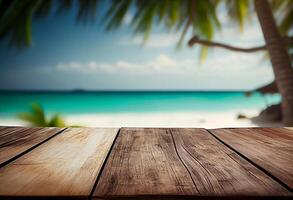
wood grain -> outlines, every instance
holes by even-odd
[[[16,156],[27,150],[40,143],[54,135],[63,130],[64,129],[56,128],[32,128],[12,127],[7,127],[0,130],[0,165],[3,163]]]
[[[223,141],[255,163],[259,166],[263,168],[271,174],[277,178],[285,184],[292,190],[293,188],[293,131],[289,129],[281,128],[244,128],[240,129],[223,129],[209,130],[214,134]]]
[[[178,153],[190,172],[200,194],[211,196],[282,196],[287,194],[289,195],[288,191],[261,171],[239,156],[233,151],[218,141],[204,129],[171,129]]]
[[[93,197],[99,199],[123,198],[132,197],[139,198],[148,197],[152,199],[156,197],[163,198],[174,198],[178,199],[188,197],[202,196],[209,197],[234,197],[237,199],[242,196],[251,197],[278,196],[287,198],[290,193],[284,188],[261,171],[239,156],[234,152],[219,142],[209,133],[202,129],[141,129],[125,128],[121,130],[119,135],[99,180],[96,188]]]
[[[22,131],[30,128],[24,127],[1,127],[0,130],[0,137],[4,137],[4,136],[14,132],[17,131]]]
[[[187,170],[177,155],[170,131],[167,129],[126,129],[122,128],[120,132],[115,144],[111,152],[104,169],[99,180],[93,196],[97,198],[124,197],[135,196],[145,196],[156,195],[163,196],[176,194],[177,196],[199,194]]]
[[[80,128],[65,129],[66,130],[40,146],[4,167],[0,169],[0,196],[71,196],[88,198],[98,174],[117,133],[118,129],[102,129]]]

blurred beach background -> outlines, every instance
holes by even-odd
[[[276,126],[284,125],[291,126],[293,122],[292,84],[293,78],[292,64],[293,52],[292,38],[293,30],[293,4],[291,0],[256,1],[242,0],[176,0],[172,1],[132,0],[111,1],[97,0],[78,1],[73,0],[59,1],[40,0],[36,1],[5,0],[0,2],[0,126],[65,126],[120,127],[126,126],[137,127],[204,127],[208,128],[227,127]],[[273,90],[262,92],[256,89],[275,83]],[[272,11],[276,19],[265,20],[273,23],[260,23],[269,16]],[[254,119],[262,112],[262,118]],[[272,63],[272,59],[281,61]],[[262,19],[257,13],[264,15]]]
[[[158,91],[154,92],[148,91],[142,92],[135,91],[129,92],[89,92],[85,91],[59,92],[46,92],[2,92],[0,95],[0,123],[3,125],[26,125],[26,123],[16,118],[18,113],[28,111],[31,102],[37,102],[43,105],[44,109],[49,116],[58,113],[64,118],[67,123],[93,127],[121,127],[125,126],[138,127],[204,127],[208,128],[227,127],[236,127],[259,126],[249,119],[238,119],[239,114],[249,117],[254,117],[258,115],[260,110],[266,108],[267,104],[274,104],[280,101],[279,95],[270,95],[265,97],[257,92],[248,97],[242,92],[176,92]],[[271,123],[266,126],[272,126]]]

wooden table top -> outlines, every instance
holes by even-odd
[[[13,127],[0,127],[0,199],[20,198],[70,198],[93,199],[267,199],[293,199],[293,129],[287,128],[243,128],[221,129],[167,128],[37,128]]]

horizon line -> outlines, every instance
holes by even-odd
[[[126,89],[128,90],[122,89],[123,90],[115,89],[102,90],[86,89],[38,89],[0,89],[0,93],[10,92],[14,92],[33,93],[64,93],[62,92],[71,93],[83,93],[81,92],[90,93],[108,93],[106,92],[112,93],[110,92],[116,93],[131,92],[135,93],[144,92],[150,92],[148,93],[155,92],[167,92],[165,93],[172,92],[176,92],[181,93],[188,92],[192,93],[193,92],[254,92],[254,90],[180,90],[176,89],[176,90],[169,89],[165,90],[158,89],[152,90],[154,89],[144,89],[140,90],[134,89]]]

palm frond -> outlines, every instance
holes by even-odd
[[[31,106],[31,110],[28,112],[18,114],[18,118],[29,123],[34,126],[39,126],[43,127],[47,126],[47,124],[44,111],[42,107],[38,104],[37,103],[33,103]]]
[[[65,126],[65,121],[57,114],[56,114],[48,121],[47,126],[50,127],[65,127],[66,125]]]
[[[17,117],[32,126],[45,127],[65,127],[67,126],[63,118],[58,114],[53,115],[51,118],[47,117],[45,112],[43,108],[40,104],[36,103],[32,103],[31,107],[29,112],[18,113]],[[71,126],[72,127],[79,127],[81,126],[75,125]]]
[[[88,21],[93,22],[95,20],[97,12],[97,9],[100,2],[100,0],[79,0],[78,3],[78,10],[77,15],[76,17],[78,21],[86,22]]]
[[[108,30],[112,30],[116,29],[122,25],[123,23],[123,21],[132,3],[132,1],[131,0],[127,0],[121,1],[113,0],[112,4],[106,14],[104,18],[104,21],[106,21],[106,29]]]
[[[245,20],[249,19],[250,17],[250,12],[249,14],[250,8],[251,4],[252,6],[252,1],[250,0],[228,0],[225,2],[226,8],[227,6],[228,13],[233,21],[237,22],[241,31],[243,30]]]
[[[161,25],[168,31],[182,32],[177,47],[183,42],[186,35],[191,28],[193,33],[208,40],[212,39],[216,30],[221,28],[221,23],[219,19],[218,7],[224,3],[230,17],[234,21],[239,25],[240,29],[242,29],[246,20],[249,19],[252,11],[253,0],[227,0],[223,1],[217,0],[111,0],[108,10],[104,16],[104,22],[106,26],[106,30],[113,30],[119,28],[122,24],[128,12],[133,16],[130,24],[133,29],[134,34],[144,34],[144,43],[148,38],[154,25]],[[55,13],[65,13],[69,11],[74,7],[77,7],[76,20],[79,22],[93,21],[96,17],[97,11],[101,0],[60,0],[56,1],[50,0],[0,0],[0,39],[8,38],[12,46],[20,48],[28,47],[32,41],[31,34],[32,20],[35,18],[42,18],[47,16],[54,12],[52,8],[55,8]],[[285,36],[292,31],[293,23],[293,0],[270,0],[274,12],[278,19],[279,29]]]

